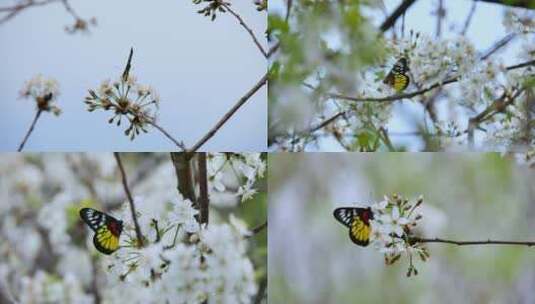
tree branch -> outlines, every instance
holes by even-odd
[[[245,104],[260,88],[266,84],[268,76],[267,72],[253,88],[248,91],[245,95],[241,97],[235,105],[220,119],[212,129],[208,131],[208,133],[199,140],[192,148],[187,151],[189,152],[195,152],[203,145],[212,137],[213,137],[222,126],[237,112],[239,108]]]
[[[426,238],[412,238],[409,240],[413,243],[444,243],[456,245],[460,246],[473,245],[521,245],[530,247],[535,245],[535,241],[509,241],[493,240],[487,239],[489,240],[475,241],[458,241],[438,238],[434,238],[430,239]]]
[[[5,12],[9,13],[7,15],[0,19],[0,25],[6,22],[14,17],[18,14],[22,12],[26,8],[42,6],[52,3],[62,1],[64,0],[45,0],[43,1],[25,1],[10,7],[0,7],[0,12]]]
[[[404,0],[389,17],[386,18],[382,24],[381,23],[380,30],[381,32],[385,32],[393,26],[398,18],[405,13],[405,11],[417,0]]]
[[[205,152],[199,152],[198,155],[199,179],[200,187],[200,196],[199,201],[200,213],[199,220],[200,224],[208,224],[209,218],[209,198],[208,189],[207,166],[207,158]]]
[[[38,109],[34,118],[28,130],[19,146],[17,151],[20,152],[22,151],[26,142],[33,131],[36,124],[43,110],[39,109]]]
[[[238,13],[237,13],[231,9],[229,5],[222,1],[218,2],[235,17],[239,22],[242,27],[248,32],[252,39],[255,44],[265,58],[268,58],[268,55],[260,43],[252,30],[245,22]]]
[[[186,199],[189,199],[196,207],[198,209],[197,203],[195,197],[190,160],[194,154],[185,152],[180,153],[178,152],[171,152],[171,157],[177,178],[177,189],[182,196]]]
[[[138,241],[138,246],[143,247],[143,237],[137,218],[134,201],[132,195],[128,186],[126,174],[118,152],[113,152],[119,168],[122,180],[123,187],[130,205],[131,214],[135,227],[136,234]]]

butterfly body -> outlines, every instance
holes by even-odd
[[[407,59],[403,57],[396,62],[391,70],[382,82],[392,87],[395,91],[399,93],[406,89],[410,83],[410,79],[407,73],[409,71]]]
[[[336,219],[345,226],[349,228],[349,236],[352,241],[356,244],[360,246],[368,246],[371,232],[370,220],[374,220],[374,215],[371,208],[349,207],[341,207],[334,210],[333,214]]]
[[[101,252],[108,255],[116,251],[119,247],[119,239],[123,229],[123,222],[111,216],[91,208],[84,208],[80,210],[80,216],[82,219],[95,233],[93,240],[95,247]]]

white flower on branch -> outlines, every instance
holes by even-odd
[[[38,74],[24,84],[23,88],[20,91],[20,97],[25,99],[32,98],[36,102],[36,106],[38,110],[42,111],[51,112],[57,116],[61,114],[61,110],[56,104],[57,98],[60,94],[59,87],[59,83],[55,79],[51,78],[45,78],[42,74]]]
[[[129,136],[132,140],[142,131],[147,133],[147,126],[155,121],[157,111],[159,107],[160,96],[153,87],[138,83],[136,78],[131,72],[125,77],[121,77],[113,82],[109,80],[104,80],[97,90],[89,89],[89,96],[85,97],[85,102],[88,106],[87,110],[91,112],[97,109],[102,109],[106,111],[111,111],[115,114],[107,121],[110,123],[115,123],[120,126],[124,117],[130,125],[125,131],[125,135]]]

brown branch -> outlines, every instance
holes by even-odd
[[[189,199],[197,208],[193,185],[193,181],[190,160],[194,154],[185,152],[171,152],[171,157],[173,165],[175,169],[175,173],[177,177],[177,189],[182,196],[186,199]]]
[[[386,18],[382,24],[381,23],[380,30],[381,32],[385,32],[393,26],[398,18],[406,12],[406,10],[417,0],[404,0],[389,17]]]
[[[421,89],[413,92],[408,93],[400,94],[384,97],[355,97],[347,96],[339,94],[331,93],[326,93],[325,95],[330,98],[339,99],[358,102],[390,102],[406,98],[411,98],[415,96],[421,95],[436,88],[449,84],[454,83],[459,81],[460,77],[456,76],[445,80],[441,82],[437,82],[426,88]],[[530,61],[507,67],[506,68],[507,71],[513,70],[533,65],[535,65],[535,60]]]
[[[198,155],[199,179],[200,187],[199,209],[200,213],[199,220],[200,224],[208,224],[209,218],[209,198],[208,189],[207,166],[207,158],[205,152],[199,152]]]
[[[231,9],[229,5],[222,1],[220,1],[220,4],[234,16],[239,22],[242,27],[248,32],[251,37],[253,41],[260,51],[265,58],[268,58],[268,55],[260,43],[252,30],[245,22],[238,13],[237,13]]]
[[[203,145],[212,137],[216,134],[221,127],[248,101],[258,90],[266,84],[268,76],[267,72],[252,89],[250,89],[245,95],[241,97],[235,105],[219,120],[213,128],[209,130],[207,134],[200,139],[192,148],[187,151],[189,152],[195,152]]]
[[[17,151],[20,152],[22,151],[26,142],[33,131],[36,124],[43,110],[39,109],[38,109],[34,118],[28,130],[19,146]]]
[[[489,240],[475,241],[458,241],[438,238],[434,238],[430,239],[426,238],[412,238],[409,240],[413,243],[443,243],[452,244],[460,246],[473,245],[521,245],[530,247],[535,245],[535,241],[509,241],[493,240],[487,239]]]
[[[139,224],[137,220],[137,215],[136,213],[134,201],[128,185],[126,174],[118,152],[114,152],[115,159],[119,168],[122,180],[123,187],[130,205],[131,214],[135,227],[136,234],[138,241],[138,246],[143,247],[143,238]]]

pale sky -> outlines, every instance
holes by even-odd
[[[24,82],[39,73],[59,80],[61,93],[58,104],[64,112],[59,118],[45,112],[41,117],[34,132],[25,146],[26,151],[171,151],[176,147],[153,128],[149,134],[142,134],[132,142],[123,133],[125,126],[117,127],[107,123],[110,113],[100,111],[89,113],[83,101],[89,88],[97,88],[101,81],[121,76],[130,47],[134,46],[133,71],[140,83],[154,86],[161,96],[159,123],[178,139],[190,146],[203,136],[266,72],[266,61],[238,22],[229,14],[219,15],[214,22],[196,13],[200,6],[193,5],[191,1],[112,1],[94,0],[90,1],[72,0],[71,5],[82,18],[97,17],[98,26],[91,29],[91,34],[67,34],[62,28],[73,23],[73,19],[59,3],[27,10],[0,26],[0,126],[2,133],[0,140],[0,151],[15,151],[35,115],[34,102],[18,99],[18,93]],[[266,151],[267,113],[267,90],[265,86],[243,106],[219,132],[202,149],[210,151]],[[258,13],[251,1],[233,1],[233,7],[253,29],[258,38],[263,42],[267,21],[266,12]],[[2,1],[1,8],[15,1]]]

